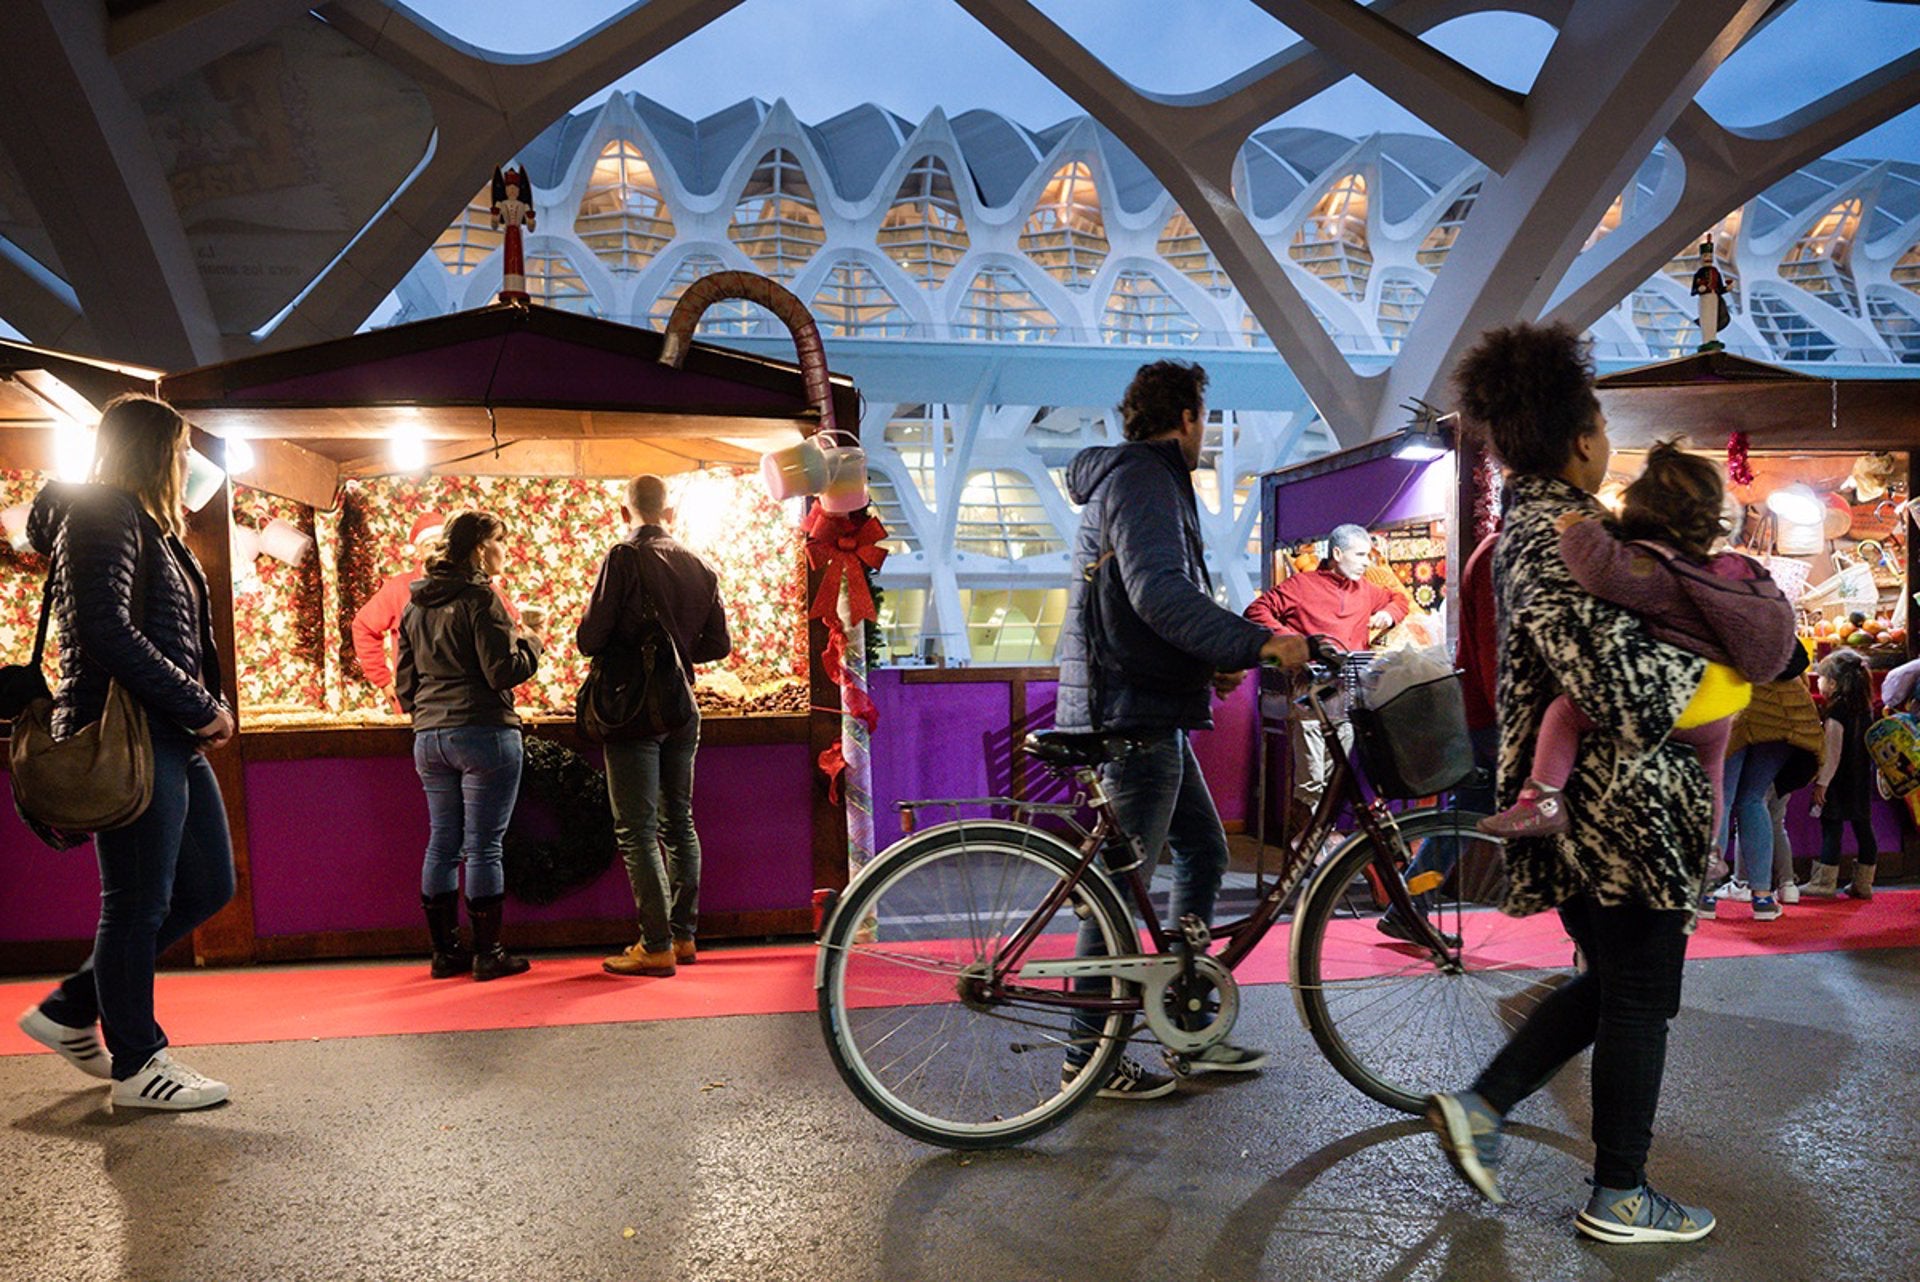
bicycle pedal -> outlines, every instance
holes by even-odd
[[[1185,914],[1178,920],[1182,937],[1188,948],[1195,953],[1205,953],[1210,946],[1212,938],[1210,930],[1204,922],[1195,914]]]

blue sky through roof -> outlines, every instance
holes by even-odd
[[[916,122],[938,105],[952,115],[971,108],[989,108],[1035,130],[1080,113],[1080,108],[950,0],[749,0],[586,101],[591,105],[615,90],[637,90],[682,114],[697,119],[749,97],[787,99],[803,121],[819,121],[871,101]],[[1731,126],[1765,123],[1920,45],[1920,7],[1865,0],[1799,0],[1727,61],[1701,93],[1702,106]],[[1292,32],[1247,0],[1038,0],[1046,13],[1130,81],[1157,92],[1193,92],[1220,82],[1295,41]],[[496,52],[525,54],[552,51],[635,6],[624,0],[402,0],[453,36]],[[1551,28],[1535,19],[1508,12],[1456,18],[1427,34],[1430,42],[1497,82],[1518,89],[1530,85],[1551,41]],[[1431,133],[1421,121],[1352,76],[1275,122],[1359,136],[1374,132]],[[1911,112],[1842,147],[1835,154],[1920,161],[1920,112]]]

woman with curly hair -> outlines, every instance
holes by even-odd
[[[1724,532],[1725,486],[1717,466],[1664,441],[1650,451],[1642,474],[1625,489],[1620,517],[1607,523],[1575,510],[1558,519],[1561,555],[1581,589],[1639,614],[1656,637],[1709,660],[1705,678],[1674,728],[1672,739],[1695,749],[1713,787],[1716,824],[1723,811],[1723,776],[1732,717],[1749,703],[1752,684],[1768,682],[1781,670],[1796,643],[1794,612],[1762,566],[1739,553],[1712,550]],[[1598,728],[1564,693],[1549,705],[1542,719],[1531,771],[1514,806],[1481,822],[1481,830],[1503,838],[1554,835],[1567,831],[1568,819],[1562,797],[1582,736]]]
[[[1500,909],[1515,916],[1555,909],[1588,965],[1544,998],[1468,1090],[1430,1096],[1428,1114],[1449,1159],[1478,1192],[1497,1202],[1501,1129],[1510,1111],[1591,1046],[1593,1193],[1576,1220],[1579,1233],[1602,1242],[1691,1242],[1713,1231],[1714,1216],[1654,1191],[1645,1172],[1664,1067],[1669,1021],[1678,1013],[1685,953],[1712,848],[1710,787],[1698,755],[1671,734],[1701,683],[1707,660],[1655,637],[1642,617],[1584,589],[1560,549],[1562,517],[1604,515],[1594,496],[1606,477],[1611,448],[1585,344],[1566,326],[1517,325],[1483,335],[1456,372],[1461,408],[1509,469],[1503,529],[1493,562],[1498,629],[1499,797],[1507,806],[1517,802],[1547,709],[1567,695],[1596,728],[1580,738],[1565,790],[1567,829],[1554,835],[1516,838],[1505,843],[1506,886]]]

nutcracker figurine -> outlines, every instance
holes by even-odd
[[[528,198],[531,192],[523,169],[513,168],[503,170],[496,168],[492,184],[492,224],[495,230],[504,230],[503,259],[503,282],[498,298],[503,302],[528,303],[530,299],[525,286],[522,229],[535,230],[535,212]]]
[[[1725,298],[1728,289],[1724,276],[1716,267],[1713,243],[1709,239],[1700,246],[1700,267],[1693,276],[1690,291],[1698,300],[1698,318],[1702,340],[1697,350],[1702,353],[1724,349],[1725,344],[1718,340],[1719,330],[1731,321]]]

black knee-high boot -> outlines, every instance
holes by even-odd
[[[429,931],[432,951],[430,973],[433,978],[442,979],[471,973],[472,954],[461,941],[459,933],[459,894],[455,890],[432,896],[422,895],[422,905]]]
[[[504,898],[503,894],[466,900],[473,935],[472,975],[476,981],[486,981],[526,972],[531,965],[526,959],[508,954],[500,942]]]

